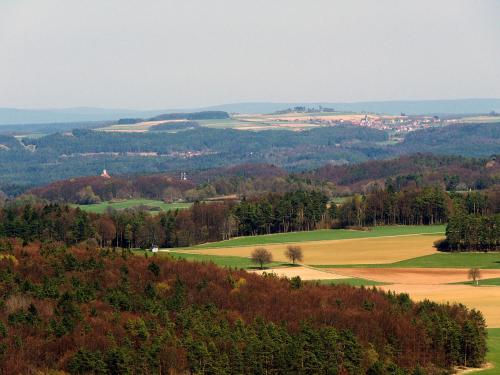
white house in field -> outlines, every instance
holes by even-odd
[[[157,245],[152,245],[151,250],[153,253],[157,253],[159,250],[159,249]]]

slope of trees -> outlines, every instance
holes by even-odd
[[[497,154],[500,147],[500,123],[487,123],[483,124],[459,124],[416,131],[408,134],[405,138],[404,142],[394,147],[394,149],[397,153],[404,154],[418,152],[424,152],[442,155],[483,156],[487,156]]]
[[[486,349],[484,320],[480,313],[460,305],[441,305],[429,302],[414,303],[405,295],[386,294],[380,291],[344,286],[319,286],[218,268],[214,265],[129,256],[126,251],[120,253],[97,249],[91,242],[71,249],[56,243],[32,244],[24,247],[14,241],[2,240],[0,246],[0,371],[7,374],[64,371],[74,374],[175,373],[234,373],[249,374],[264,373],[287,374],[295,373],[368,374],[441,374],[455,365],[477,366],[483,363]]]
[[[83,129],[78,129],[70,133],[59,133],[46,136],[36,140],[28,139],[22,140],[28,148],[10,149],[0,149],[0,171],[4,182],[33,186],[75,177],[95,175],[106,166],[114,175],[159,173],[166,172],[195,171],[247,163],[269,163],[293,169],[304,169],[318,166],[332,160],[347,162],[361,161],[386,154],[376,143],[387,140],[387,134],[381,131],[351,126],[337,126],[320,128],[301,132],[292,132],[284,130],[260,132],[242,131],[230,129],[215,129],[203,127],[171,133],[167,132],[147,132],[139,134],[103,132]],[[12,136],[10,140],[19,143]]]
[[[302,176],[323,181],[330,181],[341,187],[353,192],[366,192],[372,187],[374,183],[390,185],[395,190],[433,185],[439,185],[448,190],[484,189],[500,183],[500,163],[495,161],[496,157],[475,159],[458,156],[445,156],[417,153],[419,154],[401,156],[393,159],[381,160],[373,160],[357,164],[339,166],[327,165],[310,172],[305,172]]]
[[[388,160],[372,161],[354,165],[336,166],[326,166],[310,172],[291,174],[284,170],[273,165],[253,163],[205,170],[188,173],[188,181],[180,181],[180,174],[168,173],[143,175],[115,176],[107,180],[96,177],[83,177],[60,181],[29,190],[28,193],[46,199],[71,203],[90,203],[96,200],[124,199],[132,197],[169,200],[201,200],[226,195],[249,196],[266,193],[283,193],[298,190],[319,190],[330,197],[341,194],[368,193],[383,187],[387,190],[399,191],[437,185],[449,191],[463,191],[471,188],[482,190],[498,186],[500,179],[500,163],[493,159],[477,159],[417,154]],[[5,186],[8,191],[18,192],[14,187]]]

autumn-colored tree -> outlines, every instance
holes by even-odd
[[[108,246],[112,240],[116,238],[116,227],[112,219],[106,216],[102,216],[97,223],[97,227],[99,235],[101,239],[101,246],[105,245]]]

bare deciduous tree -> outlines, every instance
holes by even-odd
[[[469,271],[468,275],[469,279],[474,280],[472,281],[476,283],[476,285],[478,285],[480,277],[481,277],[480,270],[477,268],[471,268]]]
[[[285,252],[285,256],[289,259],[295,264],[296,261],[301,262],[303,259],[303,254],[302,249],[300,246],[290,245],[286,248],[288,249]]]
[[[264,248],[257,248],[251,253],[251,258],[253,262],[259,264],[261,269],[263,269],[264,264],[272,262],[272,253],[266,249]]]

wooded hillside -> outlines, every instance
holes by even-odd
[[[0,371],[5,374],[60,370],[76,374],[173,373],[255,373],[410,374],[441,374],[452,365],[481,365],[486,349],[484,320],[479,312],[469,310],[461,305],[440,305],[430,302],[412,303],[407,296],[345,286],[317,286],[219,268],[213,265],[131,256],[127,253],[96,249],[91,243],[70,249],[56,243],[35,244],[23,247],[14,242],[3,240],[0,245]]]

